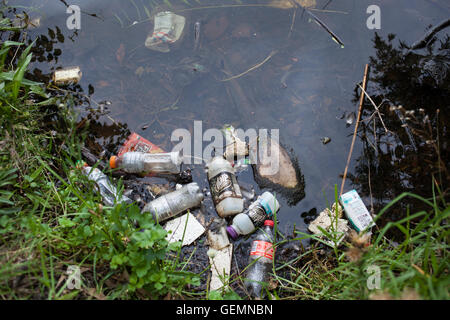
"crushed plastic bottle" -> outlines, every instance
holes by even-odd
[[[117,203],[126,203],[131,204],[133,201],[129,198],[123,195],[118,199],[118,192],[115,186],[111,184],[109,179],[102,171],[97,168],[93,168],[89,166],[83,162],[78,162],[77,167],[81,169],[82,173],[95,183],[96,192],[100,193],[102,197],[104,204],[108,206],[113,206]]]
[[[160,197],[146,204],[141,213],[145,213],[149,212],[153,217],[155,221],[162,222],[183,212],[188,209],[198,206],[204,198],[204,196],[196,182],[185,185],[177,190]]]
[[[227,227],[227,231],[233,240],[236,240],[239,235],[246,235],[254,232],[256,228],[261,227],[266,219],[272,219],[274,213],[278,212],[280,207],[279,203],[271,192],[265,192],[254,202],[253,202],[245,212],[239,214],[234,217],[231,225]]]
[[[52,79],[55,84],[75,84],[79,82],[82,76],[82,71],[81,73],[80,67],[76,66],[77,67],[72,67],[61,69],[55,70],[52,76]]]
[[[241,191],[236,178],[234,170],[230,162],[229,162],[222,157],[215,157],[207,164],[208,172],[208,180],[210,185],[211,193],[218,215],[223,218],[227,216],[234,215],[243,211],[243,203],[244,203]]]
[[[180,174],[182,159],[179,153],[180,152],[160,153],[127,152],[119,156],[112,156],[110,159],[110,168],[119,168],[129,173],[148,174],[148,173],[171,174]]]
[[[153,33],[146,38],[145,45],[148,48],[157,51],[166,53],[170,51],[169,45],[177,41],[182,35],[185,24],[186,19],[182,16],[173,13],[169,11],[166,11],[157,13],[154,20],[154,29]]]
[[[273,234],[272,230],[275,223],[271,220],[265,220],[264,224],[264,228],[260,230],[256,237],[256,239],[252,242],[249,259],[249,265],[247,272],[245,283],[245,286],[250,296],[261,299],[265,297],[265,285],[268,281],[270,269],[272,268],[272,262],[274,258],[273,238]]]

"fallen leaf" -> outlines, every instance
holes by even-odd
[[[96,86],[101,88],[106,87],[110,85],[108,81],[102,80],[100,80],[97,84]]]
[[[123,60],[125,56],[125,47],[123,43],[121,43],[117,51],[116,52],[116,58],[119,63],[122,64]]]
[[[107,300],[106,296],[101,292],[99,294],[96,289],[97,288],[88,288],[83,290],[85,291],[84,292],[90,296],[93,297],[98,300]]]
[[[284,9],[289,9],[293,7],[293,4],[291,0],[273,0],[270,4],[270,6],[277,8]],[[295,2],[303,7],[308,8],[312,8],[316,7],[316,0],[295,0]]]

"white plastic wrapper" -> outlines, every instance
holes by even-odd
[[[165,53],[170,51],[169,45],[177,41],[182,35],[186,20],[183,16],[177,15],[169,11],[159,12],[155,17],[154,22],[154,29],[153,33],[148,36],[145,42],[145,46],[149,49]]]

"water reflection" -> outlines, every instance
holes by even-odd
[[[376,55],[370,59],[371,72],[369,94],[380,109],[385,126],[374,112],[374,107],[367,98],[364,106],[363,119],[360,136],[364,144],[364,151],[357,160],[355,175],[351,177],[352,183],[362,195],[373,199],[373,210],[376,212],[389,201],[403,192],[408,191],[426,197],[433,197],[433,187],[439,187],[444,197],[448,197],[450,176],[448,170],[449,159],[448,132],[449,117],[448,100],[450,93],[450,38],[447,34],[442,40],[431,42],[423,52],[409,51],[404,43],[395,44],[395,35],[389,35],[387,41],[376,34],[374,41]],[[407,205],[414,212],[427,208],[420,201],[408,198],[397,206],[383,219],[382,223],[399,220],[405,216]]]

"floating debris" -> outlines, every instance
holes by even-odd
[[[330,141],[331,143],[331,138],[329,137],[322,137],[321,140],[324,145],[329,143]]]
[[[336,218],[336,204],[333,204],[333,211],[327,208],[321,212],[317,218],[308,226],[308,230],[314,234],[318,235],[328,246],[333,247],[338,246],[342,241],[345,237],[349,229],[348,225],[348,221],[339,217],[342,216],[342,209],[340,205],[338,205],[338,215]],[[320,228],[326,231],[326,232],[333,233],[335,237],[333,242],[333,239],[329,239],[320,229]]]
[[[79,66],[76,67],[72,67],[61,69],[54,71],[52,79],[55,84],[68,84],[75,83],[79,82],[82,76],[82,73]]]

